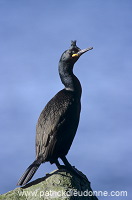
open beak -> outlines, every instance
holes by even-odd
[[[72,55],[72,57],[79,57],[86,52],[93,49],[93,47],[91,47],[81,50],[78,52]]]

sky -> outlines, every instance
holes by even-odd
[[[69,162],[86,175],[91,183],[92,189],[96,191],[127,191],[128,197],[114,196],[109,198],[113,200],[130,200],[132,197],[131,187],[132,173],[132,144],[131,146],[132,137],[132,76],[132,1],[128,0],[99,0],[54,1],[34,0],[0,0],[0,164],[0,193],[4,193],[15,188],[18,180],[27,167],[35,160],[35,132],[37,120],[42,110],[48,101],[60,90],[64,87],[61,82],[58,73],[58,62],[62,53],[70,47],[71,40],[77,40],[77,46],[81,48],[85,48],[93,46],[93,50],[86,53],[78,60],[74,67],[74,73],[79,79],[83,88],[81,117],[77,133],[71,148],[67,156]],[[45,176],[45,174],[56,169],[56,166],[49,163],[44,163],[37,171],[32,180]],[[100,200],[105,197],[99,197]]]

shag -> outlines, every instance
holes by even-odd
[[[58,92],[47,104],[41,113],[37,123],[36,130],[36,158],[34,162],[30,165],[19,180],[17,185],[25,185],[33,176],[37,170],[40,165],[48,161],[52,164],[55,163],[59,170],[63,166],[59,164],[58,157],[64,162],[65,167],[74,172],[75,172],[75,168],[71,166],[66,157],[67,154],[70,148],[77,130],[79,122],[81,106],[81,100],[80,102],[82,90],[81,85],[77,77],[73,73],[73,68],[75,63],[79,58],[82,54],[92,49],[94,47],[87,48],[82,50],[76,46],[76,41],[71,41],[71,45],[69,49],[64,52],[61,57],[59,63],[59,72],[60,78],[65,87],[65,88]]]

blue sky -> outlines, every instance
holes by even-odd
[[[131,174],[132,162],[131,158],[132,150],[131,146],[132,134],[132,105],[131,101],[132,95],[132,54],[132,2],[129,0],[114,0],[108,1],[102,0],[64,1],[59,1],[11,0],[0,0],[0,89],[1,93],[0,98],[0,149],[1,155],[0,159],[1,163],[0,168],[1,173],[0,186],[0,193],[6,192],[15,188],[19,178],[27,167],[35,159],[35,126],[40,113],[46,104],[63,86],[59,78],[58,71],[58,62],[62,53],[70,46],[70,41],[76,39],[78,47],[83,48],[92,46],[95,48],[81,57],[75,65],[74,72],[81,82],[83,90],[82,99],[82,109],[80,122],[76,137],[70,150],[67,156],[68,160],[80,170],[87,175],[92,184],[93,190],[114,191],[119,190],[128,190],[128,197],[112,197],[113,200],[122,199],[132,199],[131,186],[132,172]],[[47,173],[56,169],[56,166],[45,163],[39,169],[32,180],[43,176]]]

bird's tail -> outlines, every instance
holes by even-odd
[[[43,162],[39,159],[37,160],[35,160],[26,170],[19,180],[17,184],[18,185],[24,185],[31,180],[31,179],[41,164]]]

